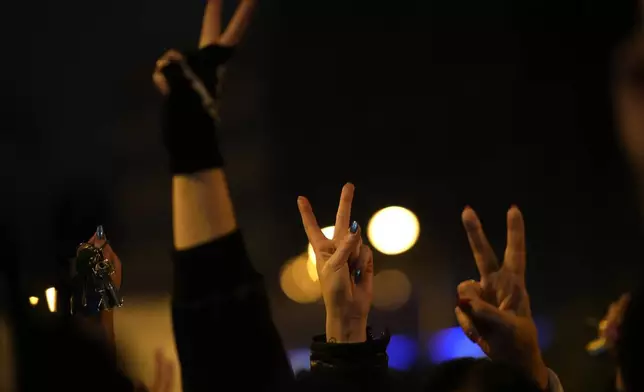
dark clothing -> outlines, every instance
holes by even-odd
[[[189,250],[175,252],[174,294],[172,312],[176,343],[182,370],[184,392],[218,390],[225,384],[239,390],[274,391],[292,390],[293,374],[278,333],[273,323],[262,278],[253,268],[247,256],[242,237],[238,231],[220,239]]]
[[[310,361],[311,367],[310,379],[317,384],[316,388],[324,387],[326,391],[331,389],[345,391],[367,391],[374,392],[391,390],[390,379],[388,372],[388,356],[386,351],[390,338],[388,333],[375,340],[368,329],[366,343],[327,343],[325,334],[314,337],[311,347]]]

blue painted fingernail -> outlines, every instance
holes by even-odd
[[[356,269],[354,272],[354,280],[357,285],[360,282],[362,273],[361,270],[362,269]]]
[[[96,236],[98,240],[103,240],[105,239],[105,235],[104,230],[102,225],[98,225],[96,231]]]
[[[353,221],[351,224],[349,229],[350,233],[354,234],[356,233],[358,229],[358,225],[357,221]]]

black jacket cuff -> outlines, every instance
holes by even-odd
[[[174,302],[187,303],[199,302],[209,298],[227,298],[239,291],[261,282],[261,276],[254,268],[248,256],[242,234],[238,231],[213,241],[187,250],[174,251],[173,255],[174,267]]]
[[[314,337],[311,346],[310,366],[313,373],[318,372],[351,373],[386,373],[388,369],[388,357],[386,350],[390,340],[390,336],[388,332],[376,339],[372,336],[370,328],[367,328],[367,340],[363,343],[326,343],[326,335],[319,335]]]

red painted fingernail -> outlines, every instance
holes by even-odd
[[[468,332],[467,331],[466,335],[471,342],[476,343],[478,339],[477,338],[472,331]]]

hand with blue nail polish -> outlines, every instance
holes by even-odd
[[[349,183],[343,187],[337,213],[333,239],[328,239],[322,232],[318,224],[310,203],[305,197],[298,197],[298,206],[306,234],[316,254],[316,266],[326,310],[326,328],[327,340],[333,340],[338,343],[361,342],[366,340],[366,323],[372,300],[373,278],[373,255],[369,247],[362,244],[361,231],[358,223],[350,220],[354,190],[354,186]]]

